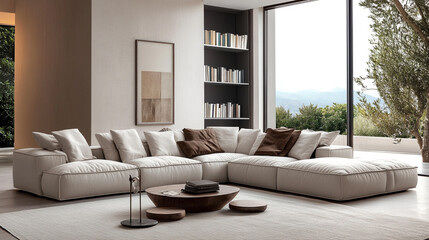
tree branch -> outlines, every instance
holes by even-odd
[[[421,15],[422,19],[422,23],[424,26],[424,27],[428,28],[428,25],[426,17],[421,5],[419,4],[421,3],[417,3],[417,2],[415,3],[419,13]]]
[[[409,27],[411,27],[422,40],[426,46],[427,47],[429,48],[429,39],[421,29],[415,22],[415,21],[405,10],[399,0],[393,0],[394,3],[396,7],[399,12],[401,17],[406,23]]]

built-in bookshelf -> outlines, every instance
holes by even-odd
[[[206,5],[204,11],[204,86],[205,100],[204,102],[205,126],[237,126],[247,128],[251,128],[252,111],[251,110],[251,90],[252,86],[251,65],[251,29],[250,24],[251,12],[220,8]]]

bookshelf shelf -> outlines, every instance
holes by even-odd
[[[252,98],[252,87],[251,58],[252,52],[251,11],[248,10],[244,11],[220,8],[206,5],[204,7],[204,31],[205,38],[204,47],[204,63],[205,67],[204,72],[204,101],[205,113],[204,117],[205,127],[212,126],[237,126],[241,128],[251,128],[252,114],[251,102]],[[228,46],[245,46],[246,48],[227,47],[212,44],[219,42],[225,45],[225,40]],[[213,40],[214,32],[217,40]],[[237,41],[231,43],[229,39]],[[218,81],[209,81],[214,78]],[[233,72],[224,72],[224,70]]]
[[[248,49],[240,48],[227,47],[214,45],[204,44],[205,49],[217,50],[221,51],[232,52],[245,52],[249,51]]]
[[[249,83],[236,83],[220,82],[212,82],[206,81],[203,83],[211,85],[223,85],[238,86],[249,86]]]

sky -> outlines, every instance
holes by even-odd
[[[304,90],[327,91],[342,89],[346,90],[347,64],[346,6],[346,0],[319,0],[275,9],[275,13],[276,69],[276,90],[283,92],[295,92]],[[368,40],[371,39],[370,19],[368,10],[358,5],[358,1],[353,1],[354,41],[354,76],[365,76],[369,52],[371,46]],[[365,91],[368,95],[379,96],[375,91]],[[354,90],[360,90],[356,84]]]

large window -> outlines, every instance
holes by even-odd
[[[347,67],[346,0],[320,0],[285,6],[268,11],[268,30],[271,34],[268,38],[268,47],[271,48],[268,65],[274,65],[269,73],[268,86],[275,95],[276,116],[275,121],[276,127],[292,127],[298,129],[307,129],[333,131],[340,130],[342,134],[346,134],[347,125],[346,90]],[[274,127],[272,122],[270,127]]]

